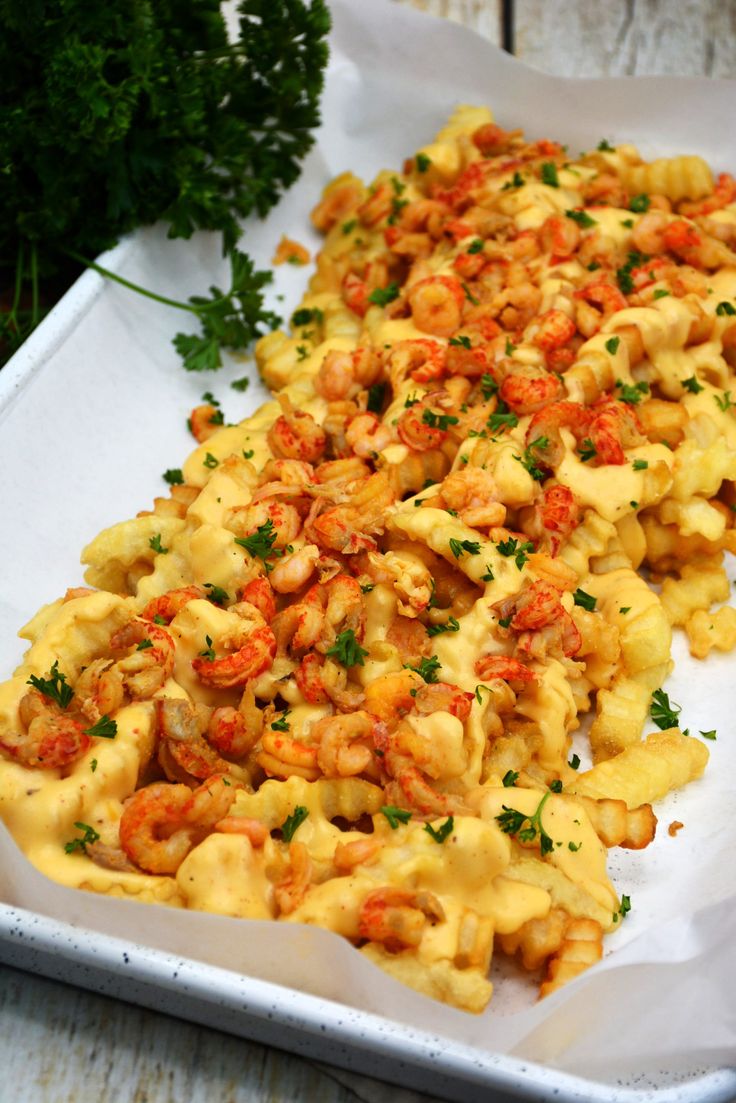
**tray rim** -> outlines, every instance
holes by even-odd
[[[416,1088],[419,1075],[424,1090],[448,1089],[457,1100],[480,1099],[489,1087],[501,1091],[508,1100],[529,1098],[560,1103],[728,1103],[736,1093],[736,1069],[717,1069],[662,1088],[628,1088],[580,1077],[523,1058],[495,1054],[321,997],[109,935],[0,902],[0,962],[71,983],[99,993],[197,1022],[206,1022],[201,1008],[207,1007],[206,1025],[283,1049]],[[227,1022],[212,1022],[215,1012]]]

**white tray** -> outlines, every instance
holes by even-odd
[[[102,527],[134,514],[164,489],[160,472],[180,465],[192,445],[184,420],[207,387],[218,393],[230,421],[254,407],[262,390],[255,382],[246,396],[236,395],[226,384],[247,369],[235,362],[218,375],[186,375],[169,342],[177,328],[188,329],[187,317],[135,296],[87,271],[0,374],[0,560],[4,565],[0,595],[0,678],[12,671],[23,651],[13,635],[35,610],[81,580],[78,552]],[[34,900],[34,910],[20,909],[0,870],[0,959],[11,964],[363,1072],[453,1099],[524,1099],[618,1103],[716,1103],[736,1099],[736,1070],[712,1070],[686,1058],[675,1073],[666,1066],[609,1080],[582,1079],[540,1064],[496,1054],[449,1036],[415,1030],[400,1022],[208,964],[104,933],[94,906],[79,902],[72,926]],[[430,137],[456,98],[497,103],[506,123],[526,122],[531,132],[584,143],[585,139],[657,136],[661,148],[700,149],[694,133],[668,141],[661,134],[661,116],[672,109],[672,81],[571,82],[534,73],[464,31],[373,0],[370,15],[377,22],[389,12],[394,31],[378,44],[364,35],[360,48],[384,52],[382,63],[360,68],[345,60],[362,19],[371,22],[360,0],[334,0],[338,43],[336,79],[324,103],[333,134],[308,161],[301,180],[266,223],[249,227],[244,247],[266,265],[282,232],[304,240],[305,197],[313,198],[328,175],[350,166],[368,176],[384,164],[400,164],[402,156]],[[101,260],[107,267],[174,297],[196,293],[213,282],[225,283],[216,239],[199,234],[190,243],[168,242],[157,228],[129,238]],[[390,49],[409,39],[430,56],[443,48],[442,110],[427,104],[426,88],[406,68],[398,72]],[[693,113],[736,141],[734,114],[723,109],[723,87],[714,103],[711,83],[683,81]],[[285,294],[284,313],[296,304],[307,274],[288,265],[280,268],[273,294]],[[405,110],[386,117],[377,108],[391,72],[396,71]],[[377,123],[386,129],[385,150],[365,153],[363,139]],[[482,63],[489,67],[489,78],[473,89],[467,73]],[[536,122],[519,116],[522,99],[541,105]],[[642,86],[646,83],[647,112],[660,113],[654,130],[642,117]],[[147,909],[141,909],[139,927],[145,929]]]

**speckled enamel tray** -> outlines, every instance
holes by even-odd
[[[603,1084],[564,1074],[532,1062],[490,1054],[325,1000],[76,927],[0,903],[0,959],[10,965],[203,1024],[371,1076],[378,1077],[460,1103],[511,1103],[512,1099],[564,1103],[730,1103],[736,1096],[736,1070],[689,1074],[662,1088],[642,1077],[633,1083]]]
[[[87,271],[0,375],[0,561],[9,566],[0,585],[0,678],[12,671],[24,650],[14,637],[19,626],[41,605],[81,581],[78,552],[101,528],[138,512],[162,486],[160,472],[179,465],[191,446],[184,419],[209,385],[221,389],[245,371],[242,362],[205,378],[182,373],[169,342],[180,320],[158,304],[138,299]],[[386,1017],[100,932],[81,893],[72,926],[39,899],[22,909],[0,867],[0,961],[146,1006],[455,1100],[599,1101],[603,1103],[727,1103],[736,1099],[736,1070],[705,1068],[685,1053],[677,1072],[650,1064],[648,1073],[587,1080],[533,1062],[493,1053],[437,1033],[419,1031]],[[518,101],[513,82],[522,73],[542,112],[568,119],[589,112],[600,132],[646,142],[639,81],[615,82],[618,108],[607,116],[595,97],[602,82],[567,82],[532,72],[456,27],[441,27],[444,62],[441,93],[447,103],[470,94],[465,86],[469,66],[494,63],[496,73],[475,89],[476,99],[494,102],[512,118]],[[304,238],[304,194],[313,197],[328,175],[349,165],[368,177],[380,166],[362,152],[362,131],[374,124],[383,72],[374,65],[359,73],[344,63],[342,75],[363,106],[350,112],[350,96],[328,95],[326,104],[339,125],[340,141],[324,155],[311,156],[299,185],[280,204],[274,220],[248,228],[246,248],[264,265],[282,231]],[[221,278],[218,242],[202,234],[185,244],[168,241],[156,228],[125,241],[102,262],[138,282],[176,296],[196,293]],[[401,73],[405,111],[379,116],[386,138],[380,162],[396,163],[406,144],[439,125],[420,84]],[[721,134],[733,127],[733,110],[713,113],[708,81],[688,81],[688,94],[696,118],[708,116]],[[335,13],[341,13],[343,39],[369,8],[377,19],[382,0],[334,0]],[[299,301],[305,274],[285,264],[274,288],[290,305]],[[414,12],[401,8],[402,30],[393,41],[436,33]],[[648,82],[649,101],[667,101],[666,83]],[[556,130],[543,117],[535,127],[572,141],[578,136]],[[263,392],[254,382],[248,396],[251,410]],[[411,104],[412,138],[404,135]],[[134,929],[146,930],[143,908]]]

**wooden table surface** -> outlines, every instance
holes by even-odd
[[[8,968],[0,965],[0,1101],[12,1099],[16,1103],[199,1103],[299,1103],[313,1099],[322,1103],[431,1103],[430,1098],[305,1060],[279,1051]],[[736,0],[515,0],[515,53],[528,63],[546,71],[571,76],[658,74],[736,76]],[[471,26],[495,43],[500,43],[500,4],[493,0],[395,0]]]

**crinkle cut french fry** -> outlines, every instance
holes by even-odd
[[[528,920],[516,931],[509,934],[497,935],[498,942],[503,952],[511,956],[518,951],[524,968],[529,971],[537,970],[544,961],[561,948],[570,918],[567,912],[560,908],[552,908],[546,917]]]
[[[563,942],[558,952],[549,961],[547,978],[540,987],[539,997],[543,998],[551,994],[600,960],[602,956],[602,928],[596,921],[591,919],[573,919],[568,924]]]
[[[581,797],[580,801],[585,808],[594,830],[606,847],[618,846],[628,849],[643,849],[653,840],[656,832],[657,819],[650,804],[645,804],[637,808],[629,809],[623,800],[605,798],[594,800],[588,797]]]
[[[672,790],[701,777],[710,756],[707,747],[698,739],[685,736],[676,728],[650,734],[643,743],[629,748],[613,758],[599,764],[575,778],[567,788],[569,792],[598,799],[604,797],[624,800],[630,809],[659,800]]]

